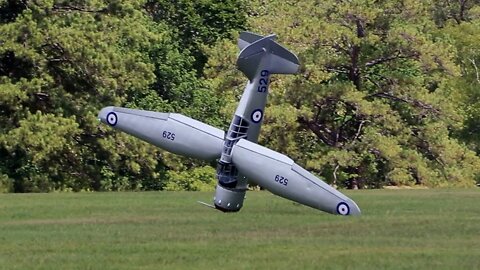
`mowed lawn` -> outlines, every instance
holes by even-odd
[[[480,269],[480,188],[463,190],[369,190],[344,192],[358,203],[363,212],[361,217],[349,217],[335,216],[293,203],[265,192],[249,192],[243,209],[237,214],[225,214],[200,205],[197,200],[210,201],[214,193],[190,192],[94,193],[13,194],[0,195],[0,269]]]

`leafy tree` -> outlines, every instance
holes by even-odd
[[[27,7],[27,0],[13,1],[15,0],[4,0],[0,1],[0,22],[2,23],[11,22],[15,20],[17,16],[23,12]]]
[[[253,2],[250,21],[256,31],[266,34],[274,32],[278,33],[282,41],[299,54],[302,64],[300,74],[295,77],[274,77],[269,107],[265,117],[265,125],[262,141],[270,146],[285,152],[336,185],[379,187],[386,185],[415,185],[440,186],[447,185],[470,186],[479,174],[479,157],[450,134],[461,127],[464,116],[445,84],[461,75],[460,69],[455,60],[457,51],[450,43],[437,35],[438,28],[432,14],[433,4],[429,2],[356,0],[352,1],[297,2],[290,1]],[[219,54],[214,51],[210,62],[213,85],[224,85],[218,80],[237,85],[237,80],[230,77],[231,71],[217,72],[215,56]],[[296,129],[297,133],[289,138],[285,135]]]
[[[184,190],[199,191],[213,191],[216,183],[216,176],[215,171],[210,167],[206,166],[204,167],[197,167],[190,170],[179,171],[171,170],[168,171],[170,181],[165,185],[165,190],[178,191]]]
[[[433,7],[433,17],[438,26],[442,27],[451,22],[452,22],[458,25],[471,20],[479,15],[479,7],[480,1],[476,0],[461,0],[457,1],[443,0],[438,1],[432,1]]]
[[[459,139],[466,142],[478,155],[480,152],[480,136],[478,136],[480,129],[480,91],[478,90],[480,86],[480,50],[478,46],[480,39],[480,8],[477,1],[461,1],[455,5],[457,11],[451,10],[451,6],[444,4],[443,9],[438,8],[441,14],[452,13],[456,14],[460,13],[464,15],[450,16],[444,16],[437,20],[441,26],[438,32],[439,36],[454,45],[457,50],[456,63],[460,68],[461,76],[445,82],[445,91],[449,91],[452,100],[458,104],[465,118],[463,125],[457,134]],[[457,6],[461,4],[465,6]]]
[[[109,149],[102,148],[98,138],[101,134],[96,119],[96,112],[105,103],[119,104],[129,89],[145,89],[154,79],[153,66],[142,58],[142,51],[148,43],[160,39],[148,31],[148,24],[141,26],[142,14],[126,6],[122,12],[113,5],[98,7],[93,4],[68,3],[28,2],[28,7],[13,22],[2,24],[1,71],[2,91],[6,91],[6,98],[2,99],[2,150],[4,154],[2,172],[14,180],[14,191],[47,191],[69,187],[75,190],[84,189],[101,189],[101,171],[110,166],[106,159],[97,159],[98,156],[113,156]],[[129,38],[121,32],[131,31],[129,27],[137,28],[137,39],[127,40]],[[122,44],[128,41],[129,48],[117,46],[110,46],[110,44]],[[130,159],[128,151],[123,150],[124,159],[128,163]],[[130,170],[128,174],[135,175]]]
[[[234,67],[237,51],[231,35],[248,24],[254,32],[279,34],[281,41],[298,53],[303,64],[297,76],[274,76],[261,142],[288,155],[336,185],[379,187],[386,185],[468,186],[480,180],[478,121],[480,117],[478,83],[480,11],[477,0],[416,2],[383,0],[323,1],[251,1],[247,10],[245,2],[225,0],[180,1],[152,0],[119,1],[115,0],[76,0],[20,1],[0,0],[0,191],[103,190],[185,189],[202,190],[213,187],[214,169],[208,164],[170,154],[98,123],[96,116],[101,106],[114,105],[168,112],[176,111],[219,127],[226,128],[246,81]],[[205,65],[208,81],[201,79]]]
[[[237,31],[245,28],[246,20],[246,13],[244,1],[230,0],[203,0],[199,1],[177,0],[148,0],[145,5],[147,11],[151,14],[155,21],[164,22],[171,26],[182,41],[180,45],[186,50],[190,51],[191,55],[195,57],[195,67],[201,75],[207,57],[203,51],[203,47],[212,45],[219,39],[231,37],[232,31]]]
[[[115,131],[98,123],[96,116],[100,108],[109,105],[126,106],[168,112],[180,112],[212,124],[223,123],[216,115],[222,104],[222,100],[206,88],[199,77],[193,50],[185,50],[185,41],[177,39],[181,32],[172,26],[170,21],[152,17],[152,8],[147,1],[114,1],[90,0],[68,1],[1,1],[0,36],[0,142],[0,190],[21,192],[61,190],[65,189],[82,190],[119,190],[162,189],[168,181],[167,169],[178,167],[179,159],[164,161],[164,152],[135,138]],[[215,8],[215,1],[202,3],[205,8]],[[208,28],[209,34],[200,34],[204,37],[216,32],[214,28]],[[199,164],[190,161],[188,169],[193,169]],[[228,29],[224,24],[217,34]],[[156,8],[165,8],[159,3]]]

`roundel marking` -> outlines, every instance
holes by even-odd
[[[350,210],[349,206],[345,203],[344,202],[340,202],[337,206],[336,210],[339,215],[349,215],[350,211]]]
[[[117,124],[118,118],[116,114],[117,113],[111,112],[107,114],[106,119],[107,123],[112,126],[115,126]]]
[[[251,115],[251,119],[254,123],[258,123],[262,120],[263,116],[263,113],[261,109],[257,109],[253,111]]]

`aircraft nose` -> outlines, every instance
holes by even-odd
[[[108,106],[110,107],[105,107],[101,109],[98,115],[98,119],[103,123],[107,124],[107,117],[109,114],[109,113],[113,111],[113,106]]]

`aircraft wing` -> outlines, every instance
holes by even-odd
[[[220,157],[223,148],[224,136],[224,131],[183,115],[174,113],[163,113],[109,106],[102,109],[99,113],[98,117],[100,121],[113,127],[173,153],[205,160],[213,160]]]
[[[360,210],[354,201],[321,180],[298,165],[291,159],[284,155],[249,141],[242,139],[233,147],[232,154],[232,160],[239,172],[247,177],[252,181],[277,195],[309,206],[329,213],[343,215],[360,215]]]

